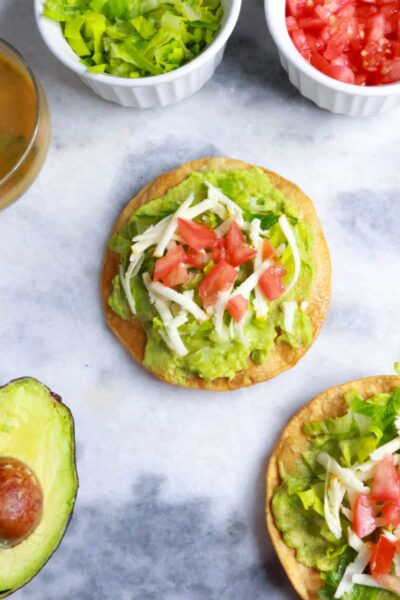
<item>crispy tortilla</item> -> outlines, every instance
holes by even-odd
[[[282,462],[286,470],[290,473],[298,461],[307,439],[303,431],[303,426],[305,422],[335,417],[344,415],[347,409],[344,395],[348,390],[356,389],[364,399],[377,393],[384,392],[392,392],[395,388],[400,387],[400,377],[394,376],[376,376],[349,382],[329,389],[317,396],[296,413],[282,432],[270,458],[266,475],[266,520],[270,537],[279,559],[297,593],[304,600],[317,600],[322,584],[318,570],[306,567],[296,560],[295,550],[288,547],[284,542],[280,532],[275,524],[271,508],[271,503],[274,491],[281,481],[279,474],[279,463]]]
[[[299,215],[311,228],[314,238],[314,256],[316,271],[310,296],[308,312],[313,326],[313,341],[315,340],[326,317],[330,299],[330,290],[331,268],[329,252],[318,217],[311,201],[297,186],[269,170],[263,169],[277,188],[291,200]],[[231,380],[227,378],[220,378],[213,381],[206,381],[198,377],[186,380],[184,387],[222,391],[248,386],[271,378],[295,365],[310,347],[293,348],[286,344],[276,344],[273,351],[265,364],[257,365],[249,359],[248,368],[240,372]],[[251,169],[252,165],[239,161],[225,158],[203,158],[185,164],[169,172],[164,173],[142,189],[126,206],[115,223],[112,234],[117,232],[135,211],[142,205],[165,195],[169,189],[175,187],[189,176],[193,171],[241,169]],[[108,305],[108,298],[112,291],[112,279],[118,272],[119,256],[107,248],[101,278],[101,293],[107,323],[113,332],[135,360],[142,365],[146,342],[146,334],[139,320],[133,316],[128,322],[118,317]],[[155,376],[171,384],[179,385],[172,375],[154,371]]]

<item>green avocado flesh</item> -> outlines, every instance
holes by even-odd
[[[41,486],[43,495],[43,513],[41,521],[33,533],[17,545],[6,549],[0,549],[0,597],[5,597],[28,582],[43,566],[60,543],[68,523],[73,507],[78,485],[75,461],[73,420],[68,408],[55,398],[47,388],[36,380],[31,378],[23,378],[12,382],[0,389],[0,456],[13,457],[28,465],[35,474]]]
[[[200,377],[209,382],[220,377],[233,378],[238,372],[247,368],[250,359],[257,364],[265,363],[276,343],[284,343],[294,347],[308,346],[311,342],[313,333],[310,319],[305,311],[300,310],[300,303],[308,299],[313,279],[314,265],[312,253],[312,235],[305,223],[300,220],[289,199],[272,185],[268,177],[261,169],[252,168],[247,170],[207,171],[193,173],[179,185],[169,190],[165,196],[145,204],[134,213],[118,233],[110,239],[110,248],[119,254],[122,267],[125,272],[129,263],[132,237],[142,232],[176,210],[187,198],[190,193],[194,192],[193,206],[207,197],[206,181],[218,188],[243,210],[245,221],[250,222],[256,218],[260,219],[262,229],[269,231],[268,238],[274,249],[287,242],[278,222],[279,217],[285,214],[295,235],[301,258],[300,275],[295,286],[282,297],[284,301],[296,300],[298,304],[294,319],[293,331],[289,332],[285,330],[281,299],[269,303],[269,312],[266,319],[257,319],[254,314],[244,327],[246,345],[236,338],[217,336],[211,320],[201,323],[189,316],[189,321],[178,329],[188,353],[184,356],[177,356],[163,341],[163,324],[149,298],[142,279],[143,273],[153,275],[155,260],[152,254],[154,247],[147,250],[139,273],[131,278],[130,285],[135,302],[137,315],[147,333],[147,342],[143,365],[157,374],[166,375],[176,383],[185,383],[189,378]],[[108,301],[111,308],[121,318],[127,320],[132,317],[119,276],[116,272],[113,282],[113,290]],[[289,284],[294,274],[294,260],[288,244],[280,260],[287,272],[284,283]],[[214,229],[223,222],[214,212],[210,211],[194,219]],[[181,286],[176,290],[195,289],[195,302],[202,306],[196,290],[206,273],[196,270],[192,281],[186,286]],[[237,283],[245,279],[253,271],[251,262],[240,267]],[[225,331],[229,329],[231,319],[225,311],[224,319]]]
[[[326,472],[316,459],[319,452],[326,452],[343,467],[348,467],[368,461],[371,452],[398,436],[394,420],[400,413],[400,387],[391,394],[382,392],[364,400],[355,390],[344,395],[348,405],[348,413],[342,417],[304,423],[304,431],[309,439],[297,462],[289,474],[280,463],[281,484],[273,491],[272,510],[276,526],[280,531],[286,545],[295,550],[297,560],[306,566],[320,570],[324,585],[319,594],[320,600],[332,600],[346,568],[355,559],[356,553],[348,544],[347,529],[351,524],[342,514],[341,518],[342,536],[339,540],[333,536],[326,523],[324,515],[324,496]],[[345,600],[393,600],[399,597],[394,593],[380,589],[356,584],[341,597]],[[362,540],[376,542],[380,533],[380,528]]]

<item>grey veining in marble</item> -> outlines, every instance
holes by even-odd
[[[244,0],[243,12],[224,59],[213,80],[198,94],[176,106],[140,112],[104,102],[96,97],[48,53],[35,28],[30,0],[0,0],[0,35],[16,45],[31,63],[45,85],[53,115],[53,142],[45,167],[34,186],[21,201],[0,214],[0,295],[1,383],[25,374],[35,375],[60,394],[75,414],[80,490],[73,520],[60,549],[33,582],[14,596],[18,600],[250,600],[294,598],[265,533],[263,512],[265,463],[279,431],[296,409],[322,389],[353,378],[392,371],[393,362],[399,359],[400,175],[398,164],[400,112],[366,120],[352,120],[322,111],[300,96],[281,69],[265,25],[261,0]],[[332,304],[327,323],[315,345],[297,367],[276,380],[248,389],[220,395],[170,388],[136,367],[105,326],[99,300],[98,279],[105,243],[113,221],[129,198],[158,172],[203,155],[227,155],[264,165],[297,182],[315,200],[331,249],[334,270]]]

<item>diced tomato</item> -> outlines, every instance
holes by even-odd
[[[239,294],[229,299],[226,308],[229,314],[235,321],[239,323],[242,319],[246,312],[249,304],[248,300],[244,298],[241,294]]]
[[[355,76],[355,84],[358,85],[365,86],[366,84],[366,79],[367,81],[366,75],[362,74],[359,74]]]
[[[385,35],[386,21],[385,15],[381,12],[371,17],[368,21],[368,31],[367,36],[370,41],[378,41],[382,39]]]
[[[226,245],[229,253],[234,247],[242,245],[246,242],[245,238],[236,221],[233,220],[226,235]]]
[[[207,308],[213,305],[217,302],[219,293],[228,290],[233,284],[237,275],[237,270],[223,259],[221,259],[216,266],[211,269],[201,283],[199,287],[199,294],[205,308]]]
[[[318,53],[316,51],[312,56],[311,63],[319,70],[328,76],[347,83],[355,83],[355,77],[353,71],[349,67],[341,66],[337,66],[332,64]]]
[[[363,494],[359,494],[356,498],[353,511],[353,528],[355,533],[361,538],[367,536],[377,528],[373,502],[369,495]]]
[[[235,266],[239,266],[251,259],[256,255],[256,251],[248,246],[245,242],[245,239],[236,221],[232,221],[232,222],[226,236],[227,258],[231,265]]]
[[[308,33],[306,35],[309,47],[311,51],[311,53],[317,52],[321,52],[323,50],[324,46],[324,42],[318,38]]]
[[[349,60],[348,56],[344,54],[341,54],[336,57],[337,58],[332,59],[331,64],[334,66],[349,67]]]
[[[262,291],[268,300],[272,301],[277,299],[284,293],[286,289],[283,281],[283,277],[286,273],[286,271],[282,266],[278,265],[269,267],[261,276],[258,283]]]
[[[305,0],[288,0],[288,6],[289,14],[296,18],[299,18],[302,14],[304,10],[305,6]]]
[[[371,498],[379,502],[398,502],[400,498],[400,488],[398,475],[394,465],[393,455],[386,455],[377,465],[372,489]]]
[[[295,18],[291,16],[290,16],[286,18],[286,25],[289,32],[290,32],[298,28],[298,26]]]
[[[252,259],[256,254],[255,250],[246,245],[238,246],[230,251],[228,256],[230,264],[234,266],[239,266],[244,263]]]
[[[376,6],[364,6],[362,5],[357,7],[357,15],[360,19],[369,20],[367,19],[378,12],[378,7]]]
[[[185,261],[186,255],[183,247],[178,245],[177,246],[170,248],[165,256],[158,259],[155,264],[154,281],[157,281],[162,279],[177,267],[177,266]]]
[[[385,17],[385,36],[389,36],[397,31],[399,12],[400,7],[398,2],[391,2],[381,7],[380,11]]]
[[[383,506],[381,516],[382,524],[387,527],[392,526],[396,528],[400,523],[400,506],[394,503],[390,503]]]
[[[324,22],[319,18],[317,17],[308,17],[306,18],[300,19],[297,26],[301,29],[305,30],[308,29],[319,29],[325,26]],[[296,23],[295,19],[294,22]]]
[[[203,224],[178,218],[178,224],[179,232],[184,242],[194,249],[198,251],[208,248],[212,248],[217,238],[216,233],[209,227]]]
[[[308,43],[307,38],[303,29],[296,29],[291,32],[291,37],[293,42],[296,47],[306,60],[309,60],[311,56],[311,51]]]
[[[208,255],[204,252],[201,252],[190,248],[186,253],[185,264],[193,266],[197,268],[197,269],[201,269],[206,263],[208,259]]]
[[[164,285],[170,287],[174,287],[178,285],[184,285],[190,281],[190,277],[186,267],[182,266],[178,266],[164,277],[163,280]]]
[[[217,238],[217,239],[211,252],[212,260],[216,263],[220,261],[221,259],[225,259],[226,257],[226,250],[225,239],[223,238]]]
[[[392,47],[393,53],[393,57],[396,58],[400,58],[400,41],[393,42]],[[399,35],[399,41],[400,39],[400,33]],[[399,24],[400,22],[400,17],[399,19]]]
[[[262,255],[263,261],[264,261],[271,257],[275,255],[275,250],[268,240],[264,238],[263,244]]]
[[[400,58],[396,58],[385,62],[382,68],[382,82],[387,84],[390,83],[394,83],[400,81]]]
[[[373,576],[380,575],[387,575],[390,571],[391,567],[396,550],[396,545],[385,536],[381,534],[378,541],[374,546],[371,557],[370,564],[370,571]]]
[[[287,0],[287,27],[293,43],[303,57],[317,69],[328,76],[343,82],[363,86],[373,86],[400,82],[400,0],[315,0],[311,1]]]

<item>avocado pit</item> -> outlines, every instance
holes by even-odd
[[[39,482],[35,474],[29,466],[16,458],[8,457],[0,457],[0,549],[10,548],[20,543],[35,531],[41,521],[43,510],[43,493]]]

